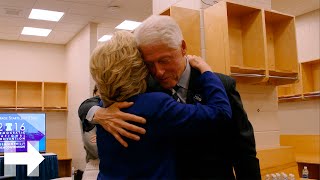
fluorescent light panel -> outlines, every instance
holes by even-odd
[[[55,22],[59,21],[64,14],[64,12],[51,11],[47,10],[37,9],[32,9],[32,10],[29,16],[29,19],[46,20],[47,21],[57,21]]]
[[[124,21],[116,27],[116,29],[131,30],[133,30],[137,28],[141,23],[141,22],[132,21],[128,20],[126,20]]]
[[[24,27],[21,33],[21,34],[26,35],[40,36],[44,36],[45,37],[49,35],[52,30],[53,29],[46,29],[38,28],[28,27]]]
[[[111,39],[112,35],[106,35],[102,36],[98,41],[101,42],[107,41]]]

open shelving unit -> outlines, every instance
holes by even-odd
[[[307,61],[309,62],[304,62],[300,64],[300,76],[299,78],[300,80],[293,84],[285,85],[278,86],[278,98],[279,102],[298,101],[304,100],[315,99],[320,97],[320,59],[316,59],[318,60]]]
[[[299,71],[297,55],[295,28],[295,21],[294,17],[273,11],[266,11],[262,9],[238,4],[231,2],[221,1],[204,10],[205,41],[206,53],[206,60],[214,71],[229,75],[235,78],[239,83],[282,85],[296,83],[299,77]]]
[[[0,111],[67,111],[68,99],[67,83],[53,82],[40,82],[18,81],[12,81],[0,80]]]
[[[33,82],[17,81],[17,109],[22,109],[20,110],[26,109],[42,110],[42,82]]]
[[[67,83],[62,83],[48,82],[44,82],[44,109],[47,110],[66,110],[67,108],[68,103],[67,98],[68,93],[67,90]]]
[[[191,55],[195,55],[200,56],[201,54],[201,50],[200,46],[201,42],[200,41],[201,37],[200,32],[200,12],[197,10],[179,7],[175,6],[171,6],[160,14],[161,15],[166,15],[172,17],[177,23],[179,25],[183,35],[185,42],[186,40],[187,48],[187,53]]]
[[[0,81],[0,108],[13,109],[17,108],[16,107],[16,81]]]
[[[263,13],[261,9],[241,5],[222,1],[204,10],[205,34],[206,58],[207,61],[214,71],[233,76],[238,81],[252,83],[263,81],[266,77],[266,52],[264,36],[264,26]]]
[[[320,59],[319,59],[311,61],[302,63],[301,64],[301,69],[302,79],[303,85],[302,83],[303,89],[303,97],[306,99],[320,98]]]
[[[297,50],[296,39],[295,26],[295,22],[294,17],[287,15],[282,14],[278,12],[265,11],[266,35],[267,43],[268,65],[269,77],[268,82],[271,84],[278,85],[295,83],[298,79],[298,69]]]

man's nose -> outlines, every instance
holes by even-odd
[[[156,77],[160,77],[160,79],[163,75],[165,71],[164,70],[159,64],[155,64],[155,73]]]

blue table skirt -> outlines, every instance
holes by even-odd
[[[27,174],[27,166],[25,165],[16,165],[16,175],[15,179],[18,180],[47,180],[51,179],[58,178],[58,162],[57,155],[47,155],[43,154],[43,156],[45,159],[40,163],[39,168],[39,177],[28,177]],[[0,156],[0,179],[3,178],[4,174],[4,157],[2,156]]]

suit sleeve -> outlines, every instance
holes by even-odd
[[[228,98],[223,85],[220,80],[216,75],[211,72],[204,72],[199,78],[199,85],[201,85],[202,95],[205,100],[204,104],[197,103],[193,105],[189,104],[182,104],[175,101],[169,96],[161,100],[160,105],[161,109],[156,113],[155,112],[157,126],[161,126],[154,131],[160,135],[183,135],[186,133],[199,132],[203,132],[212,129],[212,126],[219,121],[230,121],[232,114],[231,109]]]
[[[94,128],[95,125],[90,123],[86,118],[87,114],[92,107],[95,106],[99,106],[99,101],[101,100],[97,97],[94,97],[87,99],[83,102],[82,103],[79,107],[78,111],[78,115],[80,119],[82,124],[83,132],[87,132]]]

